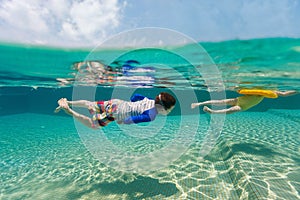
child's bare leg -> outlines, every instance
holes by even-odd
[[[289,91],[284,91],[286,92],[280,91],[275,91],[275,94],[276,92],[278,96],[286,97],[287,96],[293,95],[297,93],[297,91],[293,90]]]
[[[86,126],[90,128],[94,128],[93,129],[95,128],[93,123],[92,119],[84,115],[80,114],[76,112],[70,108],[66,109],[64,109],[65,112],[70,115],[74,117],[80,122]]]
[[[94,107],[95,103],[95,102],[88,101],[86,100],[70,101],[69,102],[66,98],[62,98],[58,101],[64,100],[62,101],[66,101],[68,105],[70,105],[74,107],[80,107],[84,108],[91,109]],[[54,112],[56,113],[60,111],[61,107],[62,106],[58,106],[55,110]]]
[[[240,106],[234,106],[227,109],[217,110],[213,110],[209,108],[206,106],[204,106],[203,111],[213,114],[229,114],[241,111],[242,110]]]
[[[211,105],[231,105],[233,106],[237,104],[237,98],[232,98],[234,99],[229,99],[217,100],[213,100],[207,101],[196,103],[192,103],[191,106],[192,109],[198,106]]]
[[[86,126],[90,128],[95,128],[93,123],[92,119],[84,115],[80,114],[76,112],[70,108],[66,99],[60,99],[58,102],[60,109],[62,109],[68,114],[74,117],[79,121]]]
[[[74,106],[75,107],[90,108],[92,105],[93,107],[94,102],[89,101],[85,100],[78,100],[76,101],[67,101],[68,105]]]

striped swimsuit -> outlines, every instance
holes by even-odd
[[[93,115],[92,119],[93,119],[94,123],[98,123],[101,126],[105,126],[109,123],[116,120],[117,122],[127,124],[146,122],[153,121],[157,115],[157,111],[155,107],[155,101],[141,95],[136,94],[131,98],[131,102],[126,101],[118,99],[114,99],[107,101],[100,101],[96,102],[95,106],[94,113],[90,111]]]

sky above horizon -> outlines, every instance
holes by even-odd
[[[300,38],[300,0],[282,0],[278,1],[266,0],[243,0],[239,1],[233,0],[208,1],[204,0],[141,0],[137,1],[129,0],[50,0],[43,1],[31,0],[24,1],[14,0],[0,0],[0,41],[4,42],[25,43],[41,45],[60,46],[94,46],[111,37],[121,32],[138,28],[149,27],[158,27],[174,30],[190,37],[197,41],[217,41],[237,39],[246,39],[272,37],[285,37]]]

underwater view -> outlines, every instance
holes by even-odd
[[[3,43],[0,46],[0,199],[232,199],[283,199],[300,199],[300,46],[300,39],[282,38],[264,38],[266,39],[232,40],[220,42],[205,42],[194,45],[188,44],[160,48],[150,47],[142,48],[100,47],[95,49],[81,48],[61,48]],[[101,129],[95,130],[84,127],[77,120],[63,112],[54,113],[58,99],[99,101],[117,98],[129,101],[132,95],[139,94],[152,98],[161,92],[170,92],[176,99],[175,108],[166,116],[158,115],[155,121],[129,125],[112,122]],[[256,106],[245,111],[231,114],[210,114],[203,111],[203,107],[191,108],[192,103],[218,99],[241,97],[240,89],[258,89],[282,91],[296,91],[297,94],[285,97],[265,98]],[[89,115],[88,111],[79,109],[79,111]]]

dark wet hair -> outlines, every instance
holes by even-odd
[[[155,101],[156,104],[159,104],[163,106],[165,110],[167,110],[174,106],[176,104],[176,100],[171,94],[164,92],[160,93],[160,94],[156,96]]]

